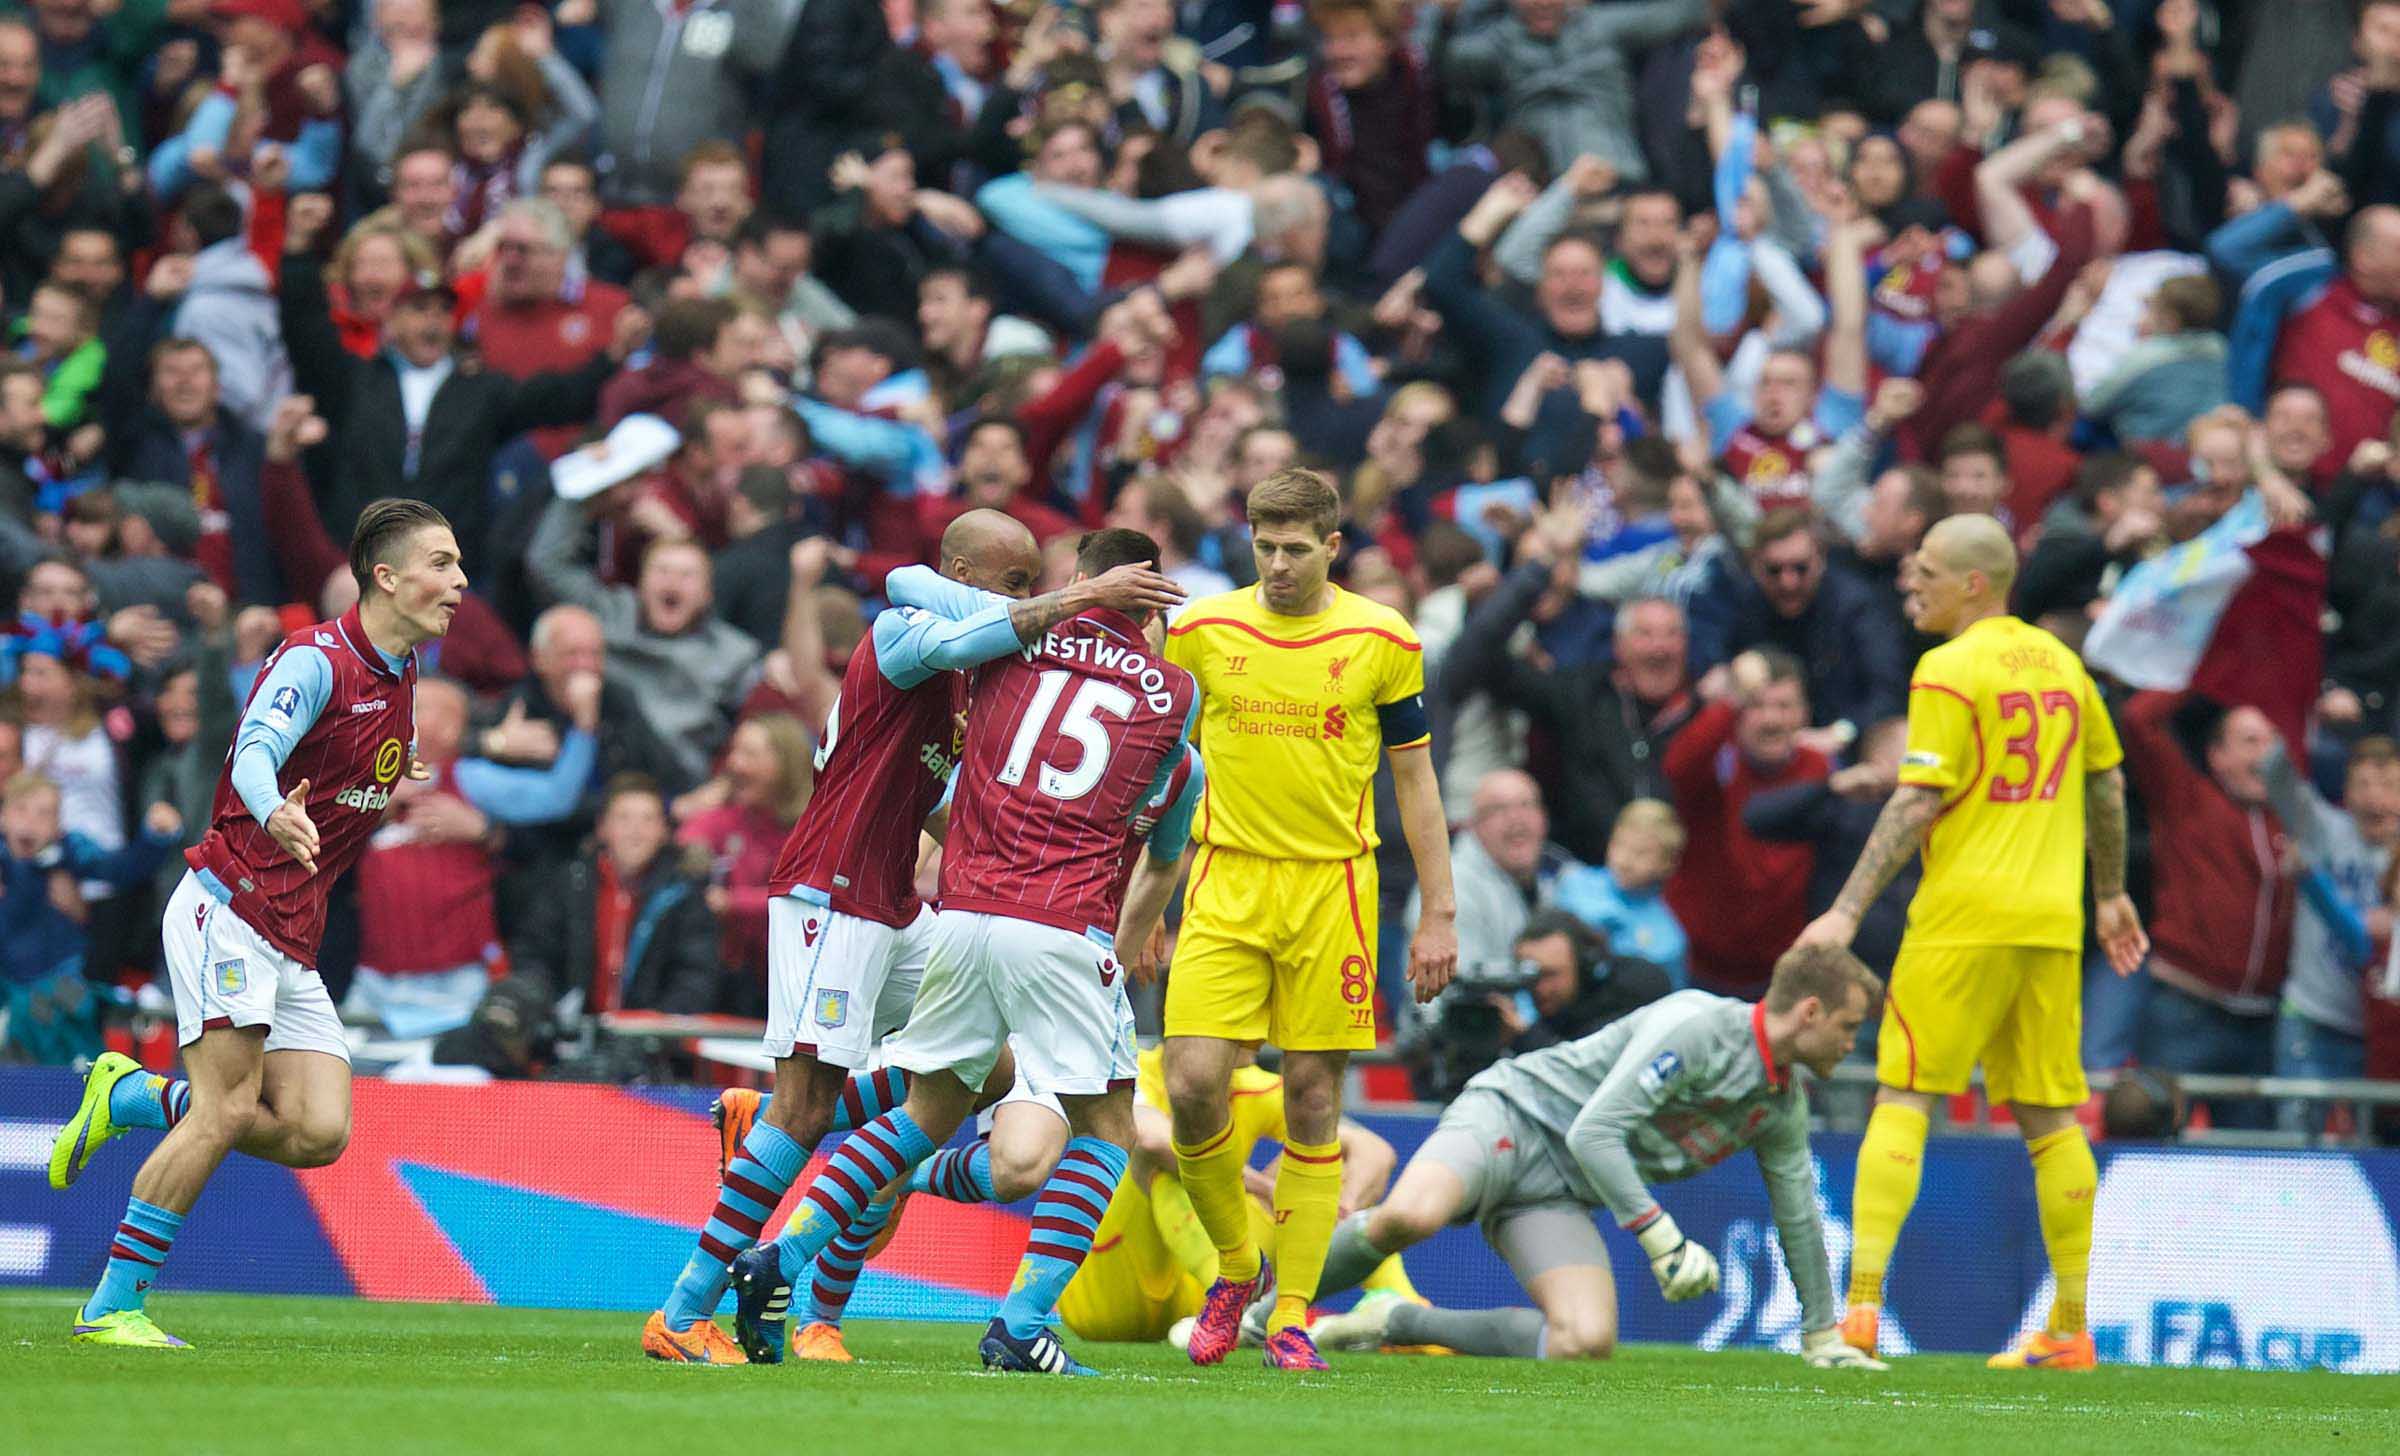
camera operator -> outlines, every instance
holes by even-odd
[[[1564,910],[1544,909],[1528,917],[1504,962],[1462,960],[1455,982],[1434,1004],[1420,1039],[1415,1081],[1419,1097],[1446,1102],[1472,1077],[1499,1060],[1586,1036],[1631,1011],[1667,995],[1674,988],[1666,971],[1651,962],[1611,954],[1607,938]]]

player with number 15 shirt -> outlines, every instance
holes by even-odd
[[[944,853],[942,908],[1032,920],[1076,932],[1114,934],[1125,884],[1128,829],[1140,809],[1180,765],[1198,694],[1192,675],[1154,655],[1140,628],[1122,614],[1097,609],[1054,628],[1022,652],[985,665],[972,675],[972,711]]]

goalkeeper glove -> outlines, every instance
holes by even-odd
[[[1639,1232],[1637,1236],[1667,1301],[1682,1302],[1716,1290],[1720,1277],[1717,1262],[1704,1246],[1686,1239],[1671,1217],[1662,1210],[1654,1221]]]
[[[1810,1367],[1821,1369],[1850,1369],[1886,1372],[1890,1366],[1868,1353],[1857,1349],[1842,1339],[1839,1326],[1804,1333],[1801,1343],[1801,1355]]]

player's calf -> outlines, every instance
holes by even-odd
[[[812,1148],[831,1131],[837,1106],[850,1078],[846,1069],[818,1061],[802,1053],[778,1061],[775,1094],[757,1105],[757,1122],[775,1128],[803,1148]]]

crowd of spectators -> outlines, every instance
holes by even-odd
[[[283,631],[350,605],[346,532],[376,496],[421,496],[456,523],[474,594],[423,664],[422,757],[338,907],[324,965],[353,1016],[402,1036],[454,1028],[498,978],[559,1013],[760,1010],[767,868],[809,793],[816,737],[890,568],[916,561],[961,510],[997,507],[1036,533],[1056,582],[1082,529],[1137,526],[1195,594],[1249,584],[1245,492],[1295,462],[1326,470],[1346,501],[1340,580],[1419,624],[1457,849],[1464,962],[1531,968],[1492,1006],[1508,1039],[1538,1038],[1634,982],[1757,994],[1777,953],[1829,899],[1895,776],[1917,637],[1903,612],[1910,552],[1945,514],[1991,512],[2020,542],[2016,606],[2083,652],[2116,702],[2143,822],[2135,876],[2157,949],[2141,975],[2090,979],[2089,1061],[2203,1071],[2400,1075],[2400,1001],[2388,912],[2400,791],[2400,0],[557,0],[29,0],[0,18],[0,585],[18,614],[0,646],[7,1056],[72,1057],[155,960],[154,903],[195,837],[247,685]],[[1407,855],[1385,853],[1386,981],[1411,913]],[[1860,949],[1888,969],[1911,879],[1868,917]]]

